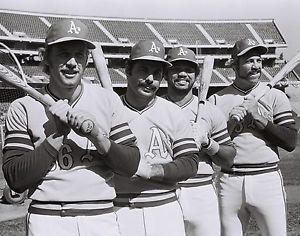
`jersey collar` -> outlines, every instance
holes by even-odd
[[[150,109],[155,103],[157,99],[157,96],[154,97],[146,107],[141,110],[139,110],[134,107],[130,104],[129,103],[126,99],[126,96],[124,95],[122,95],[121,98],[122,101],[125,106],[132,110],[141,114],[141,113],[145,112],[145,111]]]
[[[260,82],[258,82],[255,86],[250,89],[246,90],[244,90],[240,88],[236,85],[233,83],[232,86],[237,90],[246,95],[247,94],[248,94],[253,90],[259,86]]]

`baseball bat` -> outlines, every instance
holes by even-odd
[[[91,51],[94,63],[97,73],[99,77],[100,82],[103,88],[111,89],[112,91],[112,85],[111,80],[108,69],[106,63],[102,48],[100,43],[99,42],[93,43],[97,46],[95,49]]]
[[[202,72],[200,77],[198,89],[198,108],[196,118],[196,122],[197,122],[201,119],[202,109],[206,99],[209,88],[209,86],[211,79],[213,70],[214,62],[214,57],[209,55],[204,57]]]
[[[23,91],[38,101],[42,103],[47,106],[51,106],[56,102],[49,96],[44,95],[39,92],[17,76],[17,75],[4,66],[0,64],[0,80],[6,82],[12,86]],[[94,122],[90,120],[85,120],[80,128],[80,130],[83,134],[87,134],[91,132],[94,126]]]
[[[253,95],[258,102],[263,96],[264,96],[280,81],[298,65],[300,61],[300,50],[291,60],[284,65],[281,69],[267,85],[261,90],[260,89],[257,93],[255,90],[251,91],[249,95]],[[231,116],[230,118],[232,121],[230,131],[232,131],[228,133],[232,133],[232,132],[237,124],[240,120],[239,117],[235,116]]]

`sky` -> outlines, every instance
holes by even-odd
[[[300,50],[300,42],[297,41],[300,39],[300,0],[149,0],[56,0],[1,0],[0,5],[0,9],[24,11],[42,13],[48,13],[74,15],[105,17],[121,17],[149,19],[180,19],[203,20],[249,19],[274,19],[276,24],[288,45],[288,47],[284,52],[284,57],[288,60]]]

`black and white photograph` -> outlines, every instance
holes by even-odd
[[[209,0],[150,0],[91,0],[87,1],[71,0],[2,0],[0,6],[0,236],[256,236],[300,236],[300,26],[300,2],[292,0]]]

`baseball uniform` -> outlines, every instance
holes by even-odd
[[[27,219],[29,226],[28,235],[120,235],[113,210],[113,200],[116,196],[112,181],[113,172],[106,162],[106,158],[114,154],[120,156],[120,152],[116,151],[115,144],[125,144],[129,146],[134,146],[135,138],[124,119],[124,107],[117,94],[98,86],[82,83],[83,88],[78,98],[71,104],[71,108],[85,110],[89,108],[93,109],[92,114],[96,117],[102,133],[114,141],[109,152],[106,157],[101,157],[93,145],[87,138],[79,136],[72,129],[64,140],[63,144],[58,152],[44,139],[55,130],[55,123],[53,118],[42,104],[28,96],[18,99],[12,103],[7,114],[6,125],[7,130],[5,139],[3,168],[6,179],[16,189],[21,191],[25,188],[29,188],[28,196],[32,201]],[[45,86],[44,92],[56,99]]]
[[[183,211],[185,221],[186,235],[220,235],[220,224],[217,195],[212,181],[212,176],[214,172],[212,162],[209,156],[206,154],[206,161],[200,161],[199,164],[197,175],[179,183],[180,188],[178,192],[179,196],[179,201]],[[203,113],[199,114],[207,122],[210,137],[221,145],[232,144],[231,140],[227,131],[227,125],[226,120],[222,112],[215,106],[208,102],[204,102]],[[186,116],[191,122],[195,122],[198,108],[198,98],[193,95],[191,100],[180,107]],[[163,97],[170,101],[167,95]]]
[[[284,130],[279,131],[281,127],[288,127],[294,129],[295,122],[292,116],[290,104],[287,97],[283,92],[276,89],[273,89],[261,99],[258,110],[261,115],[268,119],[268,123],[264,130],[259,130],[256,125],[251,115],[248,114],[233,130],[232,137],[237,151],[232,168],[222,169],[219,181],[219,191],[222,235],[229,236],[242,235],[246,228],[251,214],[255,217],[257,223],[263,235],[276,236],[286,235],[286,216],[285,195],[282,178],[278,166],[279,159],[277,145],[290,151],[293,142]],[[251,91],[245,91],[233,84],[223,90],[211,96],[209,100],[220,108],[224,113],[228,121],[230,119],[229,114],[233,107],[237,106],[242,104],[246,95]],[[264,85],[258,83],[253,89],[259,91]],[[285,137],[280,141],[278,140],[280,136]]]
[[[115,184],[117,196],[114,202],[121,232],[125,236],[163,236],[168,235],[179,236],[185,234],[182,212],[176,196],[176,182],[155,181],[147,180],[138,177],[134,178],[130,178],[119,175],[115,175]],[[122,99],[127,109],[126,114],[128,118],[129,127],[137,138],[137,144],[141,153],[141,158],[152,164],[166,164],[187,155],[195,154],[198,150],[192,136],[192,132],[188,122],[179,107],[162,98],[156,96],[149,105],[140,111],[131,106],[123,95]]]

